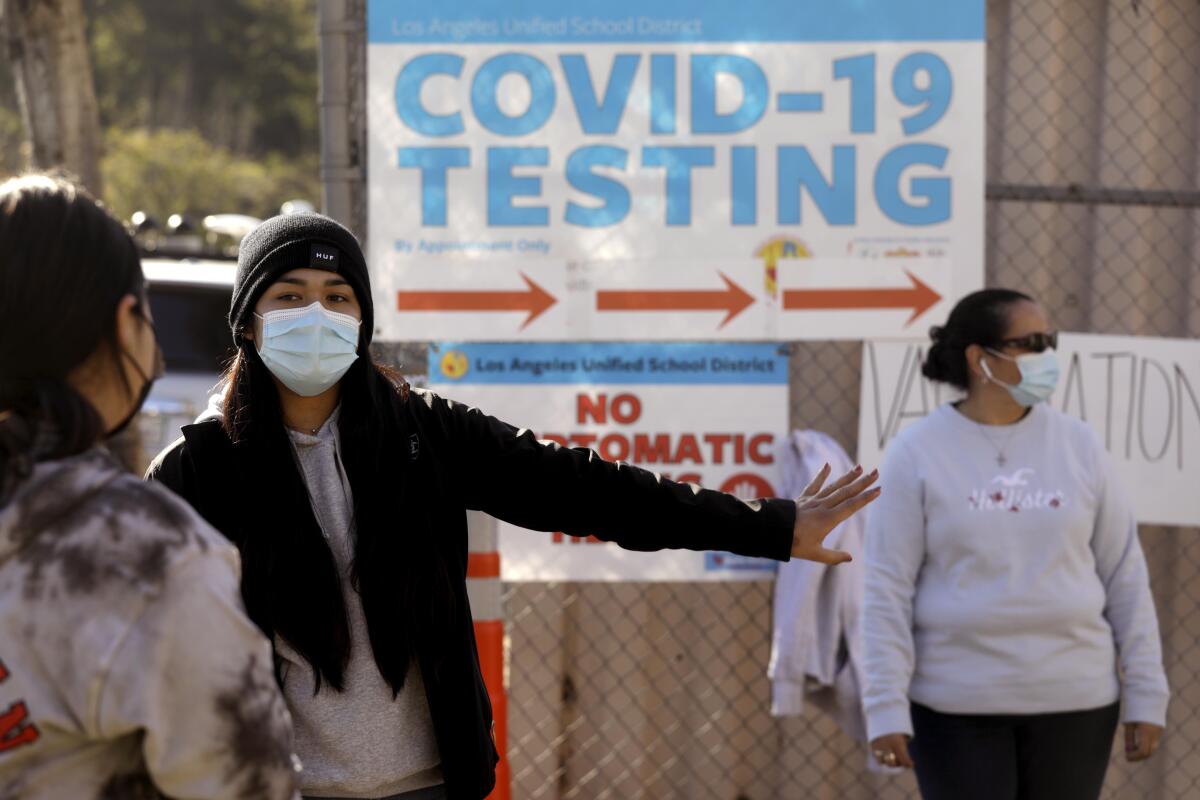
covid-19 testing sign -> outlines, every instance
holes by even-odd
[[[392,340],[818,339],[910,336],[983,281],[985,45],[983,0],[755,0],[715,3],[681,0],[558,2],[550,0],[369,0],[368,9],[369,246],[381,338]]]

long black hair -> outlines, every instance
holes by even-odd
[[[373,360],[365,344],[360,344],[360,357],[340,381],[339,437],[344,464],[353,495],[355,551],[351,583],[361,598],[375,662],[395,693],[402,689],[411,659],[421,654],[436,662],[446,649],[454,613],[449,562],[438,541],[413,534],[432,527],[410,518],[427,504],[408,500],[430,494],[432,476],[411,458],[406,406],[410,400],[409,387],[397,372]],[[346,604],[332,554],[313,513],[309,496],[293,455],[276,386],[252,342],[242,339],[225,377],[223,425],[242,461],[256,502],[239,541],[244,563],[243,593],[251,618],[269,634],[279,634],[306,659],[314,673],[314,694],[323,680],[342,691],[351,644]]]
[[[68,384],[68,375],[101,347],[116,360],[119,352],[115,313],[120,301],[125,295],[144,296],[144,279],[136,246],[122,225],[81,189],[66,180],[48,175],[29,175],[0,183],[0,499],[28,474],[34,461],[67,457],[92,448],[106,433],[96,408]],[[124,383],[124,370],[115,371]]]
[[[1031,297],[1018,291],[1006,289],[985,289],[968,295],[961,299],[951,312],[945,325],[933,327],[930,332],[932,343],[923,365],[923,374],[931,380],[946,383],[964,390],[969,389],[969,374],[965,350],[973,344],[991,348],[999,345],[1008,328],[1010,307],[1019,302],[1033,302]]]

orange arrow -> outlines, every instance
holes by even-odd
[[[910,272],[904,270],[913,285],[907,288],[861,289],[792,289],[783,291],[783,309],[788,310],[867,310],[873,309],[890,310],[911,308],[914,312],[905,325],[910,325],[943,298],[941,295]]]
[[[719,273],[727,288],[723,290],[602,290],[597,292],[597,311],[726,311],[727,315],[718,328],[723,327],[755,302],[755,298],[739,286],[723,273]]]
[[[529,289],[520,291],[402,291],[398,293],[398,309],[402,312],[430,312],[434,311],[453,312],[510,312],[517,311],[530,313],[521,326],[522,330],[556,303],[557,299],[524,274],[520,273]]]

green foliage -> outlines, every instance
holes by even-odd
[[[299,197],[314,200],[320,196],[316,155],[284,157],[277,154],[257,159],[238,156],[209,142],[194,130],[114,130],[108,134],[102,168],[106,189],[106,203],[119,218],[128,219],[134,211],[142,210],[156,217],[163,224],[172,213],[188,213],[198,217],[211,213],[241,213],[264,217],[276,214],[282,202]]]
[[[318,148],[318,56],[316,0],[207,0],[203,3],[150,0],[85,0],[99,103],[104,128],[196,128],[212,143],[238,153],[260,155],[276,152],[292,155],[316,152]]]
[[[319,156],[317,0],[206,0],[202,3],[171,0],[83,0],[102,128],[107,131],[102,169],[106,202],[121,218],[141,209],[164,221],[171,213],[248,213],[259,217],[276,213],[282,201],[299,198],[319,203]],[[0,53],[0,176],[23,168],[22,131],[11,72]]]

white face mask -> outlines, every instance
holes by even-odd
[[[276,310],[258,316],[264,323],[258,353],[272,374],[297,395],[308,397],[320,395],[338,382],[357,358],[360,321],[352,316],[330,311],[317,301],[305,308]]]
[[[986,351],[991,355],[1016,363],[1021,376],[1020,382],[1014,386],[995,379],[985,360],[981,360],[980,365],[989,380],[1004,387],[1018,404],[1025,407],[1031,407],[1040,402],[1048,402],[1056,388],[1060,374],[1060,368],[1056,354],[1052,348],[1039,353],[1028,353],[1015,358],[990,350]]]

